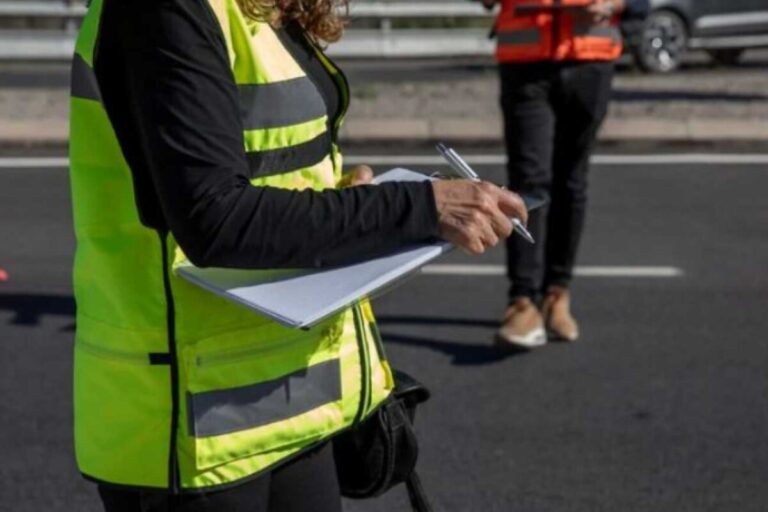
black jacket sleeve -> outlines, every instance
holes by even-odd
[[[133,175],[137,202],[143,223],[171,231],[191,261],[200,266],[248,268],[311,267],[341,264],[390,252],[406,245],[429,240],[436,236],[437,217],[431,184],[390,184],[323,191],[291,191],[249,184],[237,93],[220,28],[205,0],[105,0],[95,68],[105,106]]]

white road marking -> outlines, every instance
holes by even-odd
[[[0,169],[28,169],[32,168],[37,169],[43,168],[48,169],[65,169],[69,167],[69,159],[62,157],[5,157],[0,159]]]
[[[583,277],[639,278],[672,278],[684,276],[684,272],[680,268],[668,266],[577,266],[574,271],[575,275]],[[434,264],[423,267],[422,273],[426,275],[461,276],[506,276],[506,267],[502,265],[450,264]]]
[[[711,165],[753,165],[768,164],[768,154],[719,154],[691,153],[687,154],[612,155],[595,155],[591,158],[591,162],[596,165],[667,165],[688,164]],[[440,156],[436,155],[349,155],[344,158],[346,164],[351,165],[365,164],[374,165],[444,165],[445,161]],[[68,168],[69,162],[67,158],[59,157],[0,157],[0,169],[52,169]],[[507,156],[501,154],[465,154],[465,159],[472,165],[505,165]]]
[[[703,154],[660,154],[638,155],[594,155],[591,160],[592,163],[600,165],[659,165],[682,164],[701,164],[720,165],[724,164],[743,165],[768,164],[768,154]]]
[[[768,164],[768,154],[720,154],[693,153],[689,154],[660,154],[638,155],[592,155],[591,163],[597,165],[664,165],[687,164],[718,165],[728,164],[733,165],[745,165]],[[445,161],[438,154],[433,155],[350,155],[343,158],[348,165],[366,164],[375,165],[444,165]],[[507,156],[500,154],[472,154],[468,153],[463,155],[466,161],[473,165],[505,165]]]

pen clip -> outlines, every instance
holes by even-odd
[[[466,164],[456,152],[442,143],[437,143],[436,148],[441,155],[447,162],[452,169],[460,178],[472,180],[478,180],[479,178],[475,172]]]

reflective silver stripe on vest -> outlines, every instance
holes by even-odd
[[[342,395],[341,386],[340,363],[337,359],[320,363],[276,380],[238,388],[192,394],[188,394],[189,428],[195,437],[199,438],[226,434],[262,426],[303,414],[323,405],[340,400]]]
[[[239,85],[241,115],[245,130],[252,130],[288,126],[307,122],[326,115],[326,106],[322,97],[313,83],[307,76],[274,83],[253,85]]]
[[[73,97],[101,102],[101,96],[95,73],[80,55],[76,54],[74,57],[71,70],[71,94]]]
[[[332,140],[330,132],[326,131],[320,135],[304,143],[283,148],[246,153],[251,179],[287,173],[312,166],[319,163],[332,153]]]
[[[579,25],[576,25],[573,29],[573,34],[576,36],[580,36],[609,38],[617,41],[621,40],[621,34],[617,27],[611,26]]]
[[[515,45],[538,44],[540,40],[540,30],[533,28],[535,29],[506,30],[498,32],[497,36],[499,45]]]

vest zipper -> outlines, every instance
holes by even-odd
[[[336,73],[335,78],[341,87],[342,103],[342,107],[333,123],[332,139],[335,145],[338,141],[338,136],[341,124],[347,113],[350,103],[350,86],[347,78],[343,71],[330,59],[320,50],[325,61]]]
[[[370,331],[371,331],[374,337],[375,346],[379,360],[381,362],[385,361],[383,342],[380,331],[376,322],[372,321],[368,323]]]
[[[371,399],[371,382],[370,369],[371,365],[370,358],[364,332],[364,325],[359,310],[359,306],[356,305],[352,307],[352,311],[356,332],[358,344],[359,356],[361,364],[361,388],[359,408],[354,420],[353,425],[359,424],[363,418],[369,402]]]
[[[347,78],[343,71],[325,53],[319,45],[312,40],[309,36],[305,36],[310,45],[312,46],[316,54],[339,87],[341,98],[341,107],[334,119],[329,121],[332,143],[337,146],[341,123],[345,117],[348,111],[350,103],[350,86]],[[332,158],[335,168],[335,157],[332,153]]]

